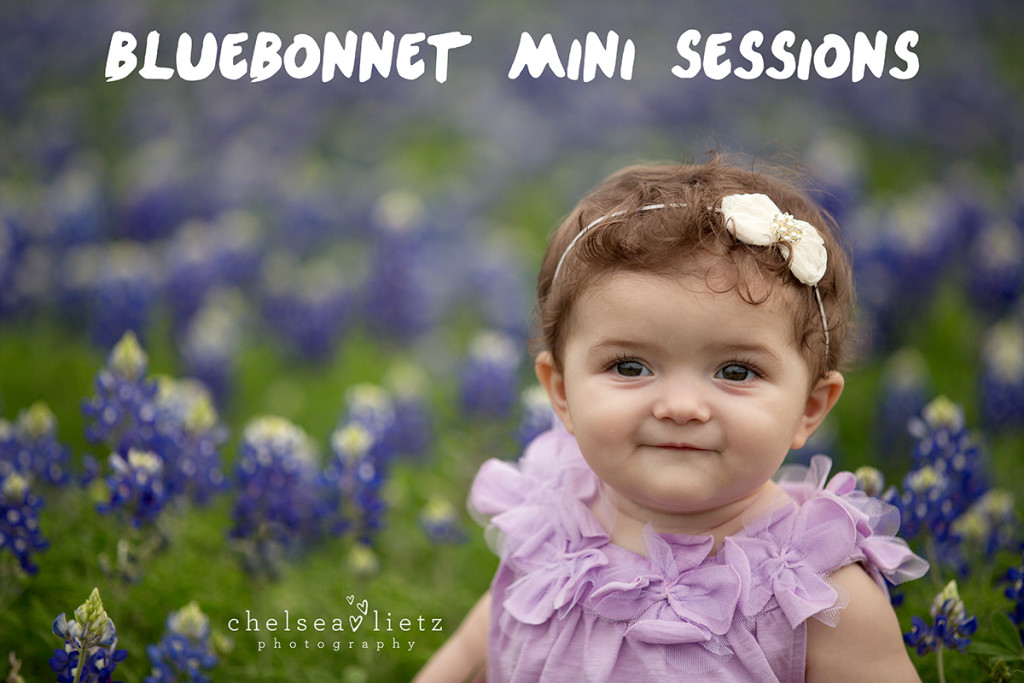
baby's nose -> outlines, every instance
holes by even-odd
[[[697,381],[680,378],[663,381],[660,392],[655,401],[653,413],[656,418],[663,420],[669,420],[682,424],[693,421],[706,422],[710,417],[710,408],[707,400],[705,388]]]

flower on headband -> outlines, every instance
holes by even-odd
[[[765,246],[777,244],[785,257],[789,258],[789,251],[792,250],[791,270],[796,278],[806,285],[816,286],[826,271],[827,255],[823,240],[816,229],[808,223],[794,218],[791,214],[783,213],[771,199],[763,194],[734,194],[724,197],[721,203],[721,212],[725,219],[726,226],[735,237],[744,243]]]

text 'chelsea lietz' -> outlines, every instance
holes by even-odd
[[[273,616],[262,621],[247,609],[244,618],[230,618],[227,623],[228,629],[233,632],[243,631],[260,633],[261,629],[272,633],[296,631],[302,633],[310,630],[322,633],[327,631],[342,632],[346,631],[357,632],[363,625],[363,616],[357,615],[349,616],[347,621],[341,617],[308,619],[304,617],[298,617],[293,621],[288,609],[283,610],[283,620]],[[435,632],[442,631],[442,619],[437,617],[393,618],[391,612],[387,612],[385,616],[380,615],[377,609],[367,611],[359,609],[367,618],[366,628],[373,632],[385,632],[390,633],[396,631],[407,632],[414,631],[425,632],[429,630]]]
[[[278,34],[262,30],[251,41],[248,33],[229,33],[219,39],[212,33],[205,33],[197,55],[190,33],[179,34],[172,66],[159,63],[160,33],[149,31],[139,61],[139,41],[131,31],[113,32],[104,71],[107,82],[121,80],[136,72],[142,79],[199,81],[218,72],[224,79],[261,82],[281,73],[296,80],[318,76],[325,83],[339,76],[364,82],[372,77],[389,78],[394,72],[403,80],[417,80],[427,73],[426,60],[432,60],[434,81],[445,83],[453,51],[472,43],[472,36],[456,31],[436,34],[408,33],[397,36],[389,30],[382,34],[346,32],[343,39],[329,31],[321,39],[302,33],[292,36],[287,46]],[[670,67],[671,74],[683,80],[703,75],[715,81],[731,77],[748,80],[765,76],[774,80],[847,77],[857,83],[869,73],[876,78],[889,77],[902,80],[913,78],[921,67],[914,51],[920,37],[915,30],[902,31],[890,42],[888,34],[878,30],[873,37],[858,31],[851,40],[832,32],[816,40],[799,39],[793,31],[782,30],[770,38],[760,31],[749,31],[736,38],[730,32],[703,34],[694,28],[681,33],[676,43],[676,52],[683,62]],[[537,42],[529,32],[523,32],[507,76],[516,80],[525,73],[536,79],[545,74],[572,81],[591,82],[600,74],[609,79],[632,80],[637,49],[633,39],[623,40],[612,30],[603,39],[594,32],[559,47],[549,32]]]

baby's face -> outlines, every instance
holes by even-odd
[[[555,409],[577,439],[586,461],[607,486],[639,507],[660,513],[687,514],[710,512],[759,492],[779,467],[790,448],[800,447],[818,423],[809,415],[809,370],[793,338],[793,325],[784,290],[779,286],[764,305],[750,305],[735,292],[715,293],[693,275],[673,278],[619,271],[587,290],[576,304],[559,377],[564,391],[564,407]]]

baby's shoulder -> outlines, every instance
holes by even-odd
[[[840,595],[840,601],[845,604],[839,612],[839,619],[834,625],[815,619],[808,620],[806,672],[806,681],[854,681],[869,680],[920,681],[903,645],[902,631],[886,592],[880,588],[860,563],[843,566],[831,574],[829,580]]]

